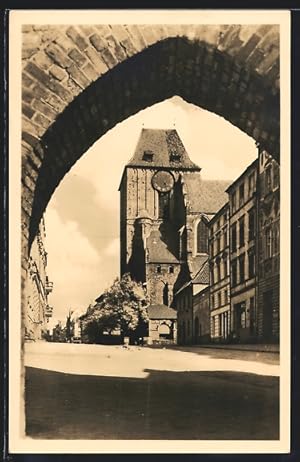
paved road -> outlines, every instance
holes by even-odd
[[[70,344],[44,344],[27,344],[25,353],[26,375],[26,429],[28,436],[36,438],[71,439],[265,439],[278,439],[279,427],[279,377],[278,355],[269,353],[237,352],[201,349],[152,349],[148,348]]]

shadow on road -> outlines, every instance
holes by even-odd
[[[267,364],[275,365],[279,365],[279,354],[275,352],[261,352],[245,350],[241,350],[214,348],[208,347],[210,348],[201,347],[201,345],[188,347],[189,346],[181,346],[174,345],[166,347],[169,349],[198,354],[196,355],[201,355],[215,359],[227,359],[248,361],[252,361],[261,362]]]
[[[188,440],[233,439],[263,439],[267,440],[279,438],[279,380],[275,377],[259,376],[247,373],[227,372],[172,372],[153,370],[147,370],[149,376],[143,379],[100,376],[87,376],[61,373],[28,367],[26,371],[26,388],[25,392],[26,410],[26,432],[29,437],[48,439],[178,439]]]

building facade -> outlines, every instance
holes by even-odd
[[[209,285],[197,293],[194,297],[194,344],[205,344],[209,343],[211,339],[210,330],[210,298]]]
[[[192,162],[176,130],[165,130],[143,129],[139,139],[133,156],[124,169],[120,185],[120,212],[121,276],[128,271],[135,280],[145,283],[150,300],[149,314],[152,306],[160,306],[164,312],[165,307],[174,309],[175,305],[174,295],[185,283],[192,280],[208,257],[208,221],[226,201],[225,190],[229,182],[203,181],[200,174],[200,167]]]
[[[229,208],[230,212],[229,217],[230,241],[229,247],[230,257],[230,285],[231,313],[231,328],[233,335],[242,342],[248,342],[255,341],[256,337],[257,286],[257,213],[257,173],[258,159],[256,159],[227,190],[229,197]]]
[[[178,343],[182,345],[189,344],[196,344],[209,342],[210,338],[210,326],[209,299],[209,272],[208,257],[204,262],[195,277],[181,287],[175,295],[175,304],[178,317]]]
[[[45,338],[47,333],[49,319],[52,315],[53,308],[48,304],[48,296],[52,291],[53,287],[53,283],[49,281],[47,274],[47,253],[45,249],[45,241],[46,233],[44,219],[42,219],[39,226],[38,232],[33,242],[30,253],[28,265],[28,274],[26,283],[27,303],[27,315],[25,321],[25,340],[37,340]]]
[[[211,340],[215,342],[226,342],[229,338],[232,330],[231,325],[230,290],[230,261],[229,238],[229,203],[226,203],[212,219],[209,224],[209,255],[210,277],[210,330]]]
[[[215,342],[231,342],[277,341],[279,336],[279,165],[263,150],[259,150],[259,158],[252,162],[234,182],[208,181],[201,180],[200,167],[191,161],[176,130],[155,130],[143,129],[133,156],[125,167],[120,184],[121,276],[128,271],[134,279],[145,284],[149,298],[150,337],[176,341],[176,317],[178,325],[177,339],[180,344],[202,343],[211,340]],[[204,276],[207,267],[207,281]],[[163,313],[168,314],[165,319]]]
[[[152,305],[148,308],[149,324],[149,339],[148,344],[162,343],[166,344],[173,343],[177,343],[177,313],[175,310],[164,305]]]
[[[279,299],[280,292],[279,288],[280,276],[280,172],[279,165],[265,150],[260,150],[259,154],[258,169],[258,181],[260,193],[258,199],[258,235],[259,239],[258,246],[258,295],[257,318],[257,334],[259,339],[263,339],[266,342],[279,342],[279,324],[280,320]]]

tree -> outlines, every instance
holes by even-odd
[[[99,301],[93,307],[89,307],[86,313],[81,318],[85,326],[84,331],[88,336],[88,331],[95,331],[96,328],[100,334],[107,331],[110,335],[114,330],[119,329],[122,336],[132,336],[132,335],[145,332],[145,327],[148,320],[147,308],[148,302],[145,290],[142,284],[132,280],[128,272],[120,279],[116,279],[110,288],[103,293],[98,299]]]
[[[73,313],[73,311],[69,310],[69,313],[66,320],[66,340],[70,342],[73,335],[74,327],[74,320],[71,319],[71,317]]]
[[[62,322],[60,321],[58,321],[58,322],[54,328],[53,329],[53,341],[56,342],[63,342],[66,340],[65,335],[65,334],[64,330],[62,326]]]

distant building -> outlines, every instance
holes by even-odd
[[[230,263],[229,240],[229,205],[227,202],[211,220],[209,224],[209,255],[210,277],[210,332],[211,340],[221,342],[227,341],[232,330],[231,325],[230,290]]]
[[[148,309],[149,321],[149,334],[150,344],[154,342],[163,343],[177,343],[177,314],[175,310],[164,305],[156,305],[152,304]]]
[[[230,213],[229,217],[230,235],[230,249],[231,289],[230,297],[231,301],[231,327],[232,331],[241,342],[254,341],[256,337],[257,282],[256,260],[257,256],[257,175],[258,158],[228,187]]]
[[[258,295],[257,318],[257,332],[259,339],[269,342],[279,342],[279,305],[280,259],[280,172],[279,165],[265,150],[260,150],[259,154],[258,169],[259,176],[258,181],[260,194],[258,200],[258,236],[259,240],[258,251]]]
[[[157,316],[158,306],[162,313],[167,312],[166,308],[175,308],[174,294],[186,283],[194,279],[208,256],[208,223],[210,219],[226,201],[225,190],[229,182],[213,181],[202,181],[200,174],[200,167],[192,162],[176,130],[143,129],[133,156],[124,169],[120,185],[120,230],[121,252],[121,276],[128,271],[135,280],[145,283],[150,300],[149,313],[151,326],[152,306]],[[172,340],[176,340],[174,334]]]
[[[26,285],[27,301],[27,308],[25,322],[25,340],[38,340],[46,337],[48,327],[48,321],[52,314],[53,309],[48,303],[48,296],[51,292],[53,288],[53,283],[49,281],[47,274],[47,253],[44,245],[46,233],[44,219],[42,218],[39,227],[38,232],[32,244],[28,264],[28,269]]]
[[[210,340],[210,321],[209,298],[209,271],[208,258],[203,263],[200,269],[193,279],[183,285],[175,295],[176,308],[178,315],[178,343],[183,345],[186,344],[193,344],[208,343]]]

